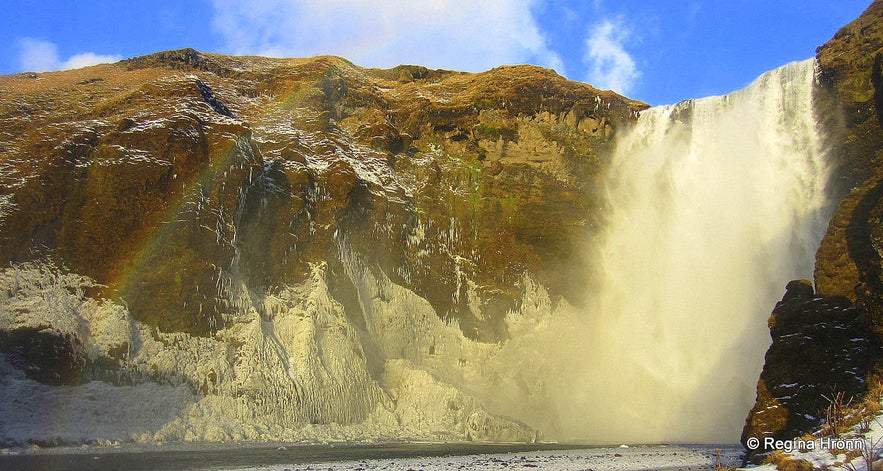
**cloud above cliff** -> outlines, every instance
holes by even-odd
[[[560,73],[565,74],[563,62],[560,56],[550,48],[531,11],[537,2],[533,0],[498,0],[491,2],[461,2],[454,0],[416,0],[408,2],[381,0],[370,2],[355,0],[262,0],[251,2],[241,2],[233,0],[211,0],[214,8],[213,28],[225,39],[227,48],[236,53],[296,57],[330,54],[342,56],[360,65],[372,67],[389,67],[404,63],[421,64],[429,67],[481,71],[503,64],[532,63],[556,69]]]
[[[605,19],[592,26],[589,30],[585,44],[586,49],[583,61],[588,69],[586,81],[599,88],[606,89],[611,89],[623,95],[629,95],[641,76],[633,56],[626,51],[626,46],[635,41],[632,31],[625,23],[622,17],[612,19]]]
[[[31,38],[23,38],[16,41],[16,47],[18,51],[20,68],[22,71],[41,72],[74,69],[102,63],[115,62],[121,60],[122,56],[112,55],[102,55],[91,52],[86,52],[75,54],[64,60],[60,58],[57,45],[48,41]]]

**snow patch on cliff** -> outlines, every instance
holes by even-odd
[[[85,359],[84,383],[58,387],[40,384],[4,362],[0,372],[0,389],[4,398],[0,441],[8,444],[125,441],[183,441],[270,440],[300,441],[451,440],[533,441],[536,432],[517,421],[490,413],[465,385],[474,381],[487,384],[480,364],[498,347],[465,339],[457,327],[443,323],[424,299],[388,280],[379,270],[371,270],[352,259],[349,264],[360,288],[366,320],[363,325],[348,318],[344,308],[331,296],[325,283],[325,263],[315,264],[309,280],[268,295],[239,290],[239,305],[249,309],[235,316],[236,322],[211,338],[193,337],[184,333],[165,333],[133,320],[124,305],[86,297],[85,290],[93,285],[88,278],[64,273],[48,265],[19,266],[0,271],[0,327],[6,330],[33,326],[75,338]]]

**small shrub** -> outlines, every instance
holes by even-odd
[[[823,430],[823,434],[838,438],[841,429],[846,425],[847,413],[853,399],[847,401],[844,392],[834,392],[829,396],[822,396],[828,401],[828,405],[824,411],[826,420],[825,426]]]
[[[865,412],[861,416],[859,420],[858,431],[859,433],[864,434],[869,433],[871,425],[874,419],[873,415],[869,413]]]
[[[736,471],[737,467],[731,463],[730,459],[724,464],[721,457],[721,449],[715,449],[715,459],[716,457],[715,471]]]

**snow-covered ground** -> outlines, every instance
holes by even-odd
[[[41,449],[36,448],[0,453],[0,469],[35,469],[46,463],[54,463],[53,469],[125,469],[132,471],[151,469],[178,470],[193,469],[264,471],[345,471],[418,470],[431,471],[454,470],[494,470],[527,469],[568,471],[587,470],[713,470],[717,461],[716,448],[707,445],[647,446],[589,448],[555,444],[503,445],[464,443],[391,443],[383,445],[342,444],[318,446],[312,445],[244,446],[240,444],[212,444],[204,443],[151,446],[132,444],[114,447],[100,446]],[[720,452],[723,463],[739,463],[743,454],[740,446],[725,446]]]
[[[368,471],[417,470],[432,471],[455,470],[490,470],[529,469],[566,471],[601,470],[713,470],[716,462],[714,449],[700,446],[696,447],[673,446],[669,447],[605,448],[575,450],[564,450],[418,458],[367,460],[358,460],[342,462],[328,462],[288,466],[280,465],[248,469],[252,471],[298,471],[327,470],[331,471],[358,470]],[[742,451],[731,448],[723,450],[722,457],[725,464],[728,459],[733,463],[739,462]]]
[[[784,457],[796,461],[803,460],[810,463],[814,469],[827,469],[853,471],[864,471],[879,470],[883,464],[883,415],[878,415],[875,419],[867,423],[854,426],[851,432],[835,437],[824,437],[813,440],[802,440],[798,439],[776,443],[775,448],[782,451]],[[778,469],[773,463],[751,468],[758,471],[774,471]]]

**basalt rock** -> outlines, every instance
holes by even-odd
[[[47,326],[41,329],[26,327],[0,331],[0,351],[5,357],[9,364],[21,370],[30,378],[41,383],[55,386],[76,384],[80,382],[86,361],[79,340],[74,337],[57,332]]]

